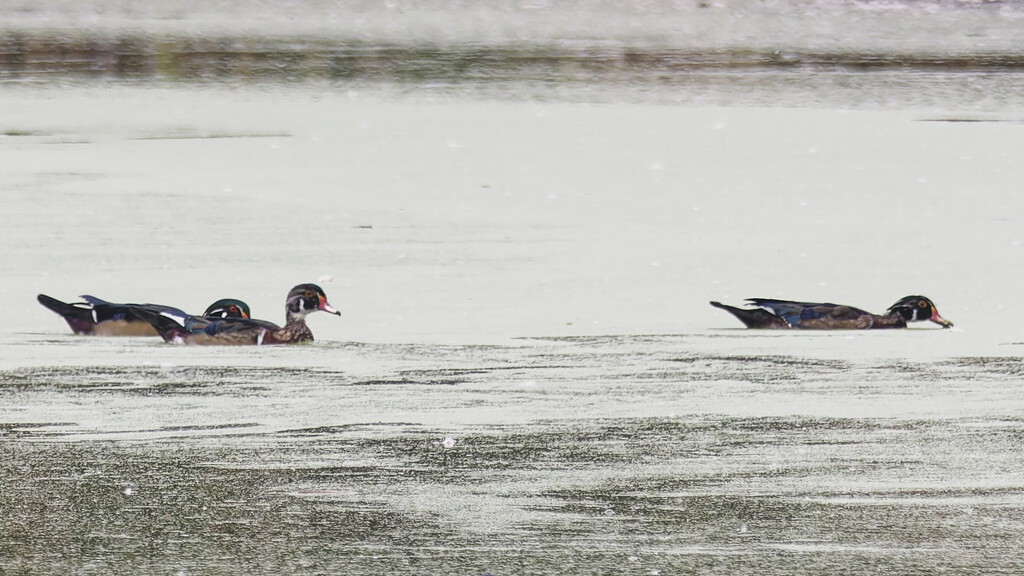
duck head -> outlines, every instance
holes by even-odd
[[[903,318],[907,323],[919,321],[931,321],[940,325],[944,328],[949,328],[953,326],[953,323],[941,317],[932,301],[926,297],[918,295],[912,295],[903,298],[888,308],[888,313],[892,314],[896,314]]]
[[[235,299],[223,299],[215,302],[208,307],[202,316],[206,317],[229,318],[251,318],[251,314],[249,306],[243,301]]]
[[[327,301],[324,291],[318,286],[314,284],[300,284],[291,289],[286,300],[286,315],[289,321],[294,319],[301,320],[309,313],[321,310],[336,315],[340,316],[340,312],[331,306]]]

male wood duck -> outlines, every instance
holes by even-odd
[[[134,314],[133,308],[144,305],[112,303],[89,295],[80,296],[86,302],[66,303],[40,293],[36,298],[42,305],[63,317],[75,334],[98,336],[158,336],[157,332],[149,322]],[[202,315],[221,318],[250,318],[250,309],[246,303],[236,299],[222,299],[212,304]],[[179,310],[166,306],[146,304],[154,309]]]
[[[216,318],[192,316],[144,306],[137,307],[132,312],[148,321],[167,342],[179,344],[206,345],[255,345],[288,344],[313,340],[313,335],[305,322],[306,315],[313,312],[323,311],[340,316],[339,312],[328,303],[324,291],[316,284],[300,284],[291,289],[286,300],[286,324],[282,327],[267,321],[244,318]]]
[[[246,303],[236,299],[221,299],[210,305],[203,314],[204,317],[211,318],[251,318],[251,314],[248,306]]]
[[[820,330],[905,328],[910,322],[931,321],[945,328],[953,327],[953,323],[941,317],[932,301],[925,296],[913,295],[904,297],[888,308],[885,315],[876,315],[850,306],[827,303],[812,303],[756,298],[747,299],[755,308],[742,309],[712,301],[711,305],[731,313],[749,328],[768,329],[816,329]]]

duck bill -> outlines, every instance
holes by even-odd
[[[318,309],[332,314],[340,316],[340,311],[332,307],[326,300],[323,296],[320,296]]]
[[[953,323],[941,317],[936,309],[933,308],[933,313],[929,320],[940,325],[944,328],[949,328],[953,326]]]

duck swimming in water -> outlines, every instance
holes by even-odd
[[[267,321],[244,318],[215,318],[192,316],[144,306],[134,308],[133,313],[149,322],[167,342],[179,344],[206,345],[260,345],[296,343],[313,340],[313,335],[305,322],[306,315],[314,312],[322,311],[341,316],[339,312],[328,303],[324,291],[316,284],[300,284],[291,289],[286,299],[286,321],[283,327]]]
[[[953,327],[953,323],[941,317],[932,301],[925,296],[914,295],[904,297],[888,308],[884,315],[873,314],[851,306],[828,303],[814,303],[758,298],[746,299],[754,308],[739,308],[712,301],[710,305],[727,311],[745,324],[747,328],[766,329],[803,329],[824,330],[905,328],[911,322],[930,321],[947,328]]]
[[[178,309],[167,306],[148,304],[144,305],[113,303],[91,296],[86,295],[81,297],[86,302],[67,303],[40,293],[37,298],[40,304],[63,317],[75,334],[97,336],[158,336],[157,332],[150,323],[134,314],[133,308],[147,306],[153,309],[174,310],[180,312]],[[204,317],[235,318],[250,318],[250,308],[245,302],[235,299],[222,299],[210,305],[203,314]]]

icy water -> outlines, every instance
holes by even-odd
[[[482,3],[117,3],[48,1],[5,4],[0,10],[0,270],[0,574],[1019,574],[1024,572],[1024,378],[1021,285],[1024,162],[1024,8],[996,3]],[[87,293],[116,301],[151,301],[199,311],[221,297],[243,298],[260,318],[281,322],[283,298],[292,284],[318,282],[343,316],[311,315],[314,344],[246,349],[174,347],[150,338],[79,338],[34,299],[40,291],[68,301]],[[921,326],[893,332],[755,332],[706,302],[762,297],[844,302],[879,313],[904,295],[929,295],[955,329]]]

